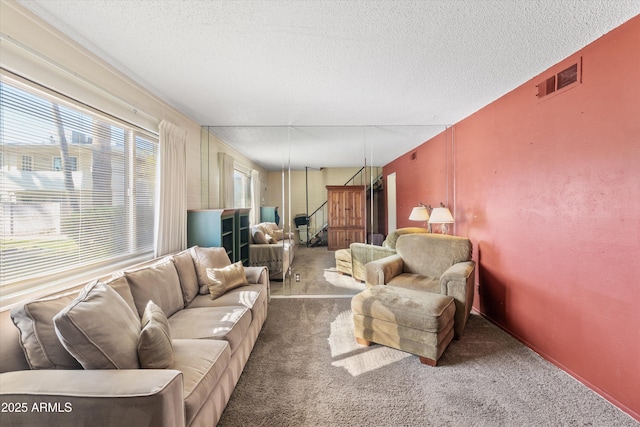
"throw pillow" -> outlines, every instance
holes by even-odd
[[[170,329],[167,317],[162,309],[156,305],[153,301],[149,301],[145,309],[142,319],[142,329],[139,336],[137,346],[138,357],[141,368],[150,369],[163,369],[170,368],[173,364],[174,360]]]
[[[74,301],[55,316],[53,320],[57,334],[62,344],[80,363],[86,369],[132,369],[139,368],[137,349],[137,342],[141,327],[139,318],[120,295],[110,287],[102,283],[93,282],[86,286]]]
[[[215,299],[219,297],[229,290],[236,288],[240,286],[248,285],[248,283],[242,262],[239,261],[231,265],[221,268],[207,268],[207,274],[209,281],[208,288],[210,293],[211,299]]]
[[[64,347],[56,334],[53,319],[55,315],[71,303],[78,296],[77,291],[63,295],[49,298],[45,298],[23,304],[13,309],[10,314],[13,322],[19,331],[20,344],[25,354],[26,359],[31,369],[82,369],[81,365]]]
[[[209,281],[207,274],[207,268],[220,268],[232,264],[224,247],[203,247],[193,246],[190,250],[196,269],[198,279],[198,283],[200,287],[199,293],[205,295],[209,293],[208,287]]]
[[[259,244],[268,244],[269,242],[266,236],[263,231],[256,227],[252,227],[252,236],[254,243]]]
[[[284,231],[279,229],[278,230],[274,230],[272,233],[272,237],[273,237],[275,241],[274,243],[278,241],[284,240]]]

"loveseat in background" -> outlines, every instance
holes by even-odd
[[[223,248],[199,248],[195,247],[115,274],[69,293],[35,300],[0,314],[0,402],[3,410],[0,414],[0,426],[70,425],[113,426],[137,425],[154,426],[212,426],[217,423],[239,378],[266,318],[269,296],[269,281],[267,269],[263,267],[244,267],[247,283],[227,291],[215,299],[211,299],[206,280],[207,268],[229,267],[231,263]],[[163,369],[145,369],[138,367],[139,361],[122,354],[113,354],[96,363],[111,364],[111,369],[83,368],[95,361],[83,359],[81,363],[69,354],[58,339],[51,318],[88,290],[100,289],[109,306],[94,303],[88,312],[89,321],[108,343],[121,348],[122,352],[131,351],[127,331],[116,329],[122,317],[144,318],[149,299],[154,301],[166,317],[170,328],[172,350],[170,367]],[[125,314],[112,322],[111,315],[115,309]],[[126,368],[120,368],[121,360],[127,360]]]
[[[249,265],[253,267],[264,266],[268,268],[270,280],[283,280],[286,273],[293,262],[295,254],[297,242],[295,234],[286,232],[274,223],[265,222],[251,226],[251,232],[249,256]]]

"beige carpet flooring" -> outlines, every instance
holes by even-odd
[[[336,272],[334,254],[325,247],[299,247],[293,265],[293,281],[272,282],[272,296],[266,321],[243,373],[219,424],[223,427],[250,426],[332,427],[353,426],[465,426],[598,426],[639,426],[632,418],[477,314],[472,314],[462,339],[451,342],[435,369],[421,364],[417,357],[404,352],[378,345],[367,347],[358,345],[354,340],[350,296],[364,289],[364,285]],[[300,282],[295,282],[295,274],[300,274]]]
[[[338,273],[335,266],[335,251],[330,251],[325,247],[308,247],[298,244],[292,266],[292,274],[283,281],[271,281],[271,295],[276,297],[299,296],[339,296],[348,297],[356,294],[365,288],[364,284],[357,281],[349,276]],[[296,275],[300,277],[296,282]]]
[[[253,426],[330,427],[355,426],[452,426],[457,427],[532,426],[570,426],[625,427],[638,426],[633,419],[478,315],[472,315],[462,338],[451,343],[435,368],[422,365],[416,356],[378,345],[363,347],[354,342],[350,298],[277,298],[271,300],[268,316],[252,353],[219,423],[221,427]]]

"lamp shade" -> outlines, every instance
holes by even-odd
[[[425,221],[429,220],[429,214],[427,208],[423,206],[419,206],[413,208],[409,217],[409,220],[416,221]]]
[[[428,221],[431,224],[443,224],[454,223],[454,219],[451,213],[448,208],[443,207],[439,207],[433,209],[430,217]]]

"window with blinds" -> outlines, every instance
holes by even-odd
[[[7,289],[13,286],[28,287],[55,273],[86,271],[153,250],[154,232],[157,140],[155,136],[111,117],[53,96],[47,92],[4,78],[0,82],[0,159],[0,287]]]
[[[234,173],[234,208],[251,208],[251,176],[248,174],[235,168]]]

